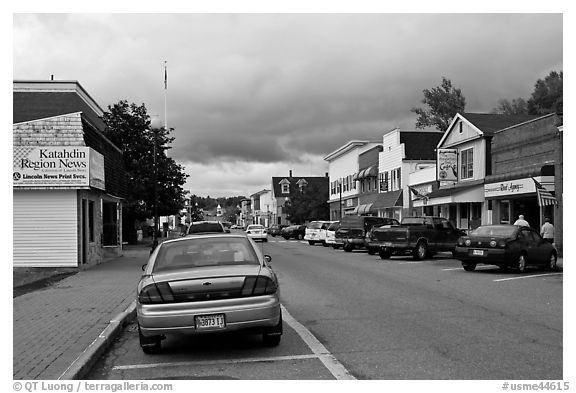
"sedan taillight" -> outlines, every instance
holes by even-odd
[[[157,304],[167,302],[174,302],[174,297],[168,283],[161,283],[155,284],[153,283],[143,288],[139,295],[138,299],[141,304]]]
[[[277,286],[275,282],[270,278],[265,276],[249,276],[245,279],[242,291],[242,296],[255,296],[271,294],[275,293],[277,290]]]

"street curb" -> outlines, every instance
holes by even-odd
[[[110,322],[106,328],[100,334],[72,363],[57,379],[60,380],[75,380],[82,379],[100,357],[106,351],[113,341],[121,332],[124,326],[135,317],[136,311],[136,300],[134,300],[126,310],[120,313],[114,318]]]

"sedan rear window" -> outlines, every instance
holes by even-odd
[[[314,221],[312,222],[310,222],[307,226],[308,229],[319,229],[321,228],[323,223],[322,222]]]
[[[224,232],[223,226],[219,223],[213,222],[215,223],[205,222],[207,223],[202,223],[194,224],[190,225],[189,229],[188,230],[188,234],[200,233],[205,232],[215,232],[220,233]]]
[[[259,265],[260,263],[254,250],[247,238],[211,238],[193,239],[162,244],[155,261],[153,272],[213,266],[234,265]]]
[[[513,235],[517,231],[517,227],[513,226],[481,226],[471,232],[472,235],[483,236],[502,236],[509,237]]]

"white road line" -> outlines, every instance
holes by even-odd
[[[327,349],[308,329],[291,316],[284,306],[282,306],[283,320],[287,322],[297,333],[319,359],[337,380],[356,380],[349,372]]]
[[[400,265],[407,264],[419,264],[424,263],[420,261],[418,262],[401,262],[397,263]]]
[[[507,281],[521,279],[532,278],[537,277],[541,277],[555,275],[561,275],[564,273],[549,273],[547,274],[532,275],[526,276],[520,276],[502,279],[492,280],[495,282]]]
[[[496,269],[496,267],[494,266],[477,266],[476,269],[481,269],[479,270],[486,269]],[[450,271],[459,270],[463,270],[462,266],[457,268],[446,268],[441,270],[444,271]]]
[[[209,361],[196,361],[180,362],[158,363],[113,366],[112,370],[125,370],[144,369],[164,367],[173,367],[196,366],[202,366],[221,365],[228,364],[249,363],[266,362],[285,361],[307,359],[314,359],[320,357],[315,354],[308,354],[306,355],[280,356],[276,357],[263,357],[255,358],[233,359]]]

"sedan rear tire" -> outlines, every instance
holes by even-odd
[[[523,253],[522,252],[518,258],[518,266],[517,264],[518,273],[524,273],[526,270],[526,254]]]
[[[278,325],[270,329],[263,332],[262,337],[264,345],[270,347],[274,347],[279,345],[283,331],[283,322],[281,315]]]
[[[390,259],[391,255],[391,253],[390,251],[383,248],[379,250],[379,255],[381,259]]]
[[[314,246],[315,244],[315,242],[313,241],[308,241],[309,245]]]
[[[521,253],[518,258],[517,264],[517,268],[519,273],[524,273],[526,269],[526,255],[523,253]]]
[[[354,248],[354,246],[349,244],[345,244],[343,247],[344,251],[347,252],[352,252],[352,251]]]
[[[464,262],[463,261],[462,266],[465,271],[474,271],[477,265],[475,264],[477,263],[469,262]]]
[[[138,326],[140,346],[145,354],[158,354],[161,350],[161,336],[155,336],[147,337],[143,335],[141,331],[140,326]]]
[[[548,267],[550,271],[554,271],[558,270],[557,261],[557,255],[553,252],[552,252],[549,259],[549,265]]]

